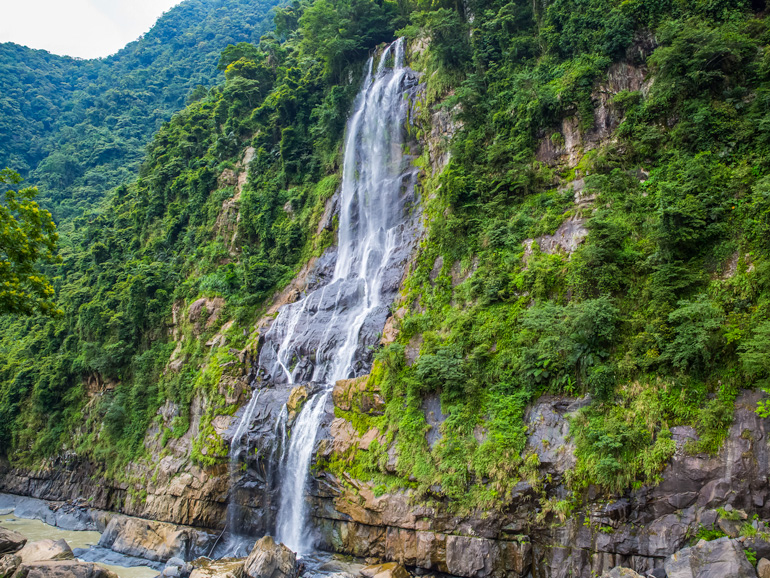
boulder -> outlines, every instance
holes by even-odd
[[[242,578],[243,574],[244,559],[231,559],[211,560],[207,558],[200,558],[192,562],[193,569],[190,578]]]
[[[640,574],[629,568],[619,566],[614,568],[609,571],[602,574],[602,578],[643,578]]]
[[[740,536],[743,523],[741,520],[732,520],[720,517],[717,523],[719,528],[728,536],[732,538],[737,538]]]
[[[401,565],[394,562],[388,562],[390,563],[379,564],[368,566],[362,569],[360,573],[366,578],[410,578],[409,572]]]
[[[759,578],[770,578],[770,560],[766,559],[767,558],[763,558],[758,561],[757,567],[757,573]]]
[[[728,537],[724,537],[713,541],[701,541],[695,546],[683,549],[669,557],[664,565],[668,578],[755,578],[757,574],[753,566],[748,560],[740,543]]]
[[[100,547],[111,549],[122,554],[143,558],[154,561],[164,562],[174,557],[188,559],[194,556],[196,552],[207,551],[210,547],[214,534],[188,527],[124,516],[116,516],[109,523],[99,542]]]
[[[73,552],[68,543],[63,539],[58,540],[45,539],[28,543],[17,553],[24,564],[43,561],[60,560],[73,560],[74,556]]]
[[[13,578],[119,578],[116,574],[94,563],[71,560],[57,560],[55,561],[45,561],[35,562],[28,564],[21,564]]]
[[[0,558],[0,578],[10,578],[21,564],[21,559],[18,555],[12,554],[6,554]]]
[[[299,567],[297,563],[295,553],[283,544],[277,544],[271,536],[266,536],[257,541],[245,562],[244,569],[245,575],[251,578],[296,578],[299,572]]]
[[[27,541],[24,536],[16,532],[0,527],[0,554],[6,554],[15,552],[21,549]]]

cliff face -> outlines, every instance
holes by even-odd
[[[767,533],[770,451],[765,436],[770,422],[755,413],[763,394],[743,389],[737,394],[727,435],[714,454],[703,453],[695,427],[643,422],[650,440],[668,441],[662,456],[639,455],[643,476],[619,481],[615,492],[597,482],[580,486],[575,480],[580,461],[575,426],[598,400],[566,394],[579,370],[565,372],[558,386],[549,387],[548,374],[557,372],[538,358],[525,377],[538,385],[538,396],[525,402],[520,422],[524,444],[509,457],[520,465],[512,484],[486,504],[459,504],[438,481],[424,488],[418,471],[405,472],[406,450],[398,444],[406,434],[387,421],[389,410],[405,408],[414,391],[401,395],[383,387],[382,366],[376,364],[371,375],[338,382],[325,407],[307,499],[319,548],[394,561],[420,570],[473,578],[594,576],[621,564],[642,573],[662,568],[668,557],[702,536],[728,535],[762,556],[770,555]],[[241,533],[257,536],[274,531],[281,481],[278,476],[282,433],[275,427],[285,406],[289,433],[304,403],[321,389],[315,383],[294,386],[267,378],[257,370],[261,347],[280,307],[329,282],[337,254],[333,246],[312,257],[254,325],[245,348],[228,351],[228,358],[216,361],[217,379],[210,389],[196,392],[187,415],[176,403],[165,403],[143,441],[151,458],[130,466],[123,481],[101,478],[102,465],[65,454],[33,471],[0,463],[0,490],[54,501],[89,497],[91,506],[164,522],[224,530],[229,504]],[[619,144],[618,131],[626,116],[619,97],[648,95],[653,84],[643,60],[656,48],[650,37],[638,37],[633,48],[640,55],[609,66],[607,75],[590,86],[591,123],[571,114],[537,135],[537,184],[554,194],[535,209],[553,217],[545,226],[527,228],[526,239],[506,230],[486,232],[480,250],[495,242],[493,234],[514,239],[517,273],[567,270],[591,235],[607,232],[594,224],[622,200],[604,198],[608,191],[586,183],[590,157]],[[406,278],[392,274],[391,285],[402,289],[380,335],[380,345],[401,344],[405,367],[419,369],[420,357],[435,356],[442,362],[421,373],[427,383],[443,370],[442,364],[489,357],[503,348],[504,334],[469,350],[440,359],[437,344],[453,329],[424,330],[419,315],[446,317],[506,292],[489,281],[490,264],[478,258],[451,261],[441,253],[427,264],[425,295],[444,288],[451,294],[446,309],[429,301],[407,299],[423,257],[441,243],[421,230],[413,245],[402,247]],[[462,102],[439,105],[422,93],[415,100],[410,131],[419,160],[425,205],[458,184],[438,179],[450,159],[448,144],[461,128]],[[227,348],[229,325],[220,326],[223,304],[212,297],[174,305],[173,340],[179,339],[166,371],[181,372],[186,362],[181,326],[196,339],[210,329],[209,347]],[[444,402],[449,380],[438,387],[418,388],[419,446],[432,452],[453,435],[452,406]],[[254,149],[247,149],[240,164],[221,173],[219,180],[236,191],[222,206],[216,228],[226,233],[228,254],[235,255],[240,196]],[[224,461],[253,383],[259,385],[259,397],[236,476]],[[505,299],[519,299],[521,311],[534,310],[537,300],[572,299],[572,287],[560,294],[556,282],[546,287],[516,287]],[[608,174],[633,187],[634,202],[647,197],[649,171],[639,166],[618,168],[604,157]],[[493,417],[485,414],[465,433],[477,449],[491,438]],[[333,231],[340,196],[330,195],[318,220],[317,236]],[[589,350],[599,338],[591,336],[579,345],[596,359],[581,370],[605,369],[606,352]],[[640,336],[646,357],[662,357],[646,326]],[[190,424],[184,435],[168,440],[164,437],[181,417]],[[450,221],[457,207],[442,207],[427,218]],[[491,486],[490,476],[473,475],[475,486]],[[736,272],[739,252],[732,269],[711,279],[729,280]],[[503,333],[531,329],[510,323]],[[374,462],[375,476],[359,467]],[[483,294],[471,289],[480,277]],[[586,268],[600,268],[588,256]],[[665,330],[676,332],[676,317]],[[550,388],[564,394],[540,395]],[[709,389],[706,402],[716,398]]]
[[[536,455],[538,467],[492,510],[479,509],[462,514],[452,513],[448,501],[421,497],[410,491],[382,493],[375,484],[324,469],[331,458],[346,460],[352,452],[367,452],[373,442],[388,444],[377,429],[360,431],[335,412],[381,415],[385,408],[382,393],[365,378],[337,383],[322,426],[326,434],[318,445],[318,465],[309,492],[311,519],[321,549],[395,561],[410,567],[470,578],[592,576],[621,564],[643,573],[662,566],[666,558],[689,543],[702,529],[727,528],[726,534],[737,536],[742,522],[730,522],[718,508],[740,511],[742,517],[770,518],[767,481],[770,470],[770,450],[764,436],[770,421],[759,418],[754,410],[761,394],[746,391],[737,400],[733,424],[722,449],[714,456],[688,453],[688,444],[698,437],[691,427],[671,428],[677,449],[659,484],[612,496],[590,487],[568,508],[560,510],[553,506],[571,495],[566,479],[576,463],[569,419],[592,400],[546,395],[529,407],[526,414],[527,441],[524,455]],[[235,502],[239,528],[255,536],[273,531],[280,481],[276,479],[275,424],[284,405],[289,401],[290,423],[315,387],[271,384],[262,397],[249,434],[247,469],[233,488],[226,464],[202,468],[191,463],[192,440],[199,437],[204,400],[196,398],[191,406],[189,433],[161,448],[156,425],[147,434],[145,443],[157,458],[157,463],[135,464],[129,483],[99,479],[95,466],[74,456],[62,456],[33,472],[2,465],[0,491],[53,500],[74,500],[87,496],[91,507],[167,522],[222,530],[230,495]],[[586,135],[574,134],[558,150],[545,138],[539,154],[547,162],[574,162],[573,156],[603,143],[620,121],[608,101],[607,92],[642,87],[644,80],[637,68],[613,69],[606,87],[597,91],[597,125]],[[447,159],[446,143],[457,128],[449,113],[438,111],[428,116],[431,126],[423,126],[432,172],[438,175]],[[329,279],[336,252],[332,249],[310,263],[292,284],[278,296],[271,311]],[[243,399],[258,352],[245,349],[224,373],[218,388],[235,403]],[[552,249],[543,238],[537,240],[544,250],[573,251],[585,235],[578,226],[555,234]],[[438,399],[426,398],[423,408],[432,430],[426,434],[434,445],[441,437],[444,419]],[[218,310],[216,303],[194,303],[185,314],[188,322],[205,325]],[[238,415],[216,417],[211,421],[216,435],[228,440],[238,420]],[[167,425],[179,413],[168,403],[158,414]],[[758,553],[770,552],[770,545],[755,537],[751,543]],[[391,444],[388,468],[395,474],[396,450]],[[273,318],[270,314],[256,325],[263,335]],[[390,320],[383,339],[392,341],[395,331]],[[329,221],[336,205],[334,198],[328,203]],[[569,120],[563,131],[569,135]]]
[[[659,484],[616,495],[605,495],[589,487],[576,510],[565,512],[544,512],[543,504],[569,495],[564,478],[574,466],[574,447],[569,438],[569,417],[589,400],[543,397],[528,410],[526,421],[528,436],[527,449],[537,454],[541,462],[535,479],[518,483],[502,510],[478,511],[468,515],[453,515],[443,507],[414,501],[408,492],[378,495],[373,485],[323,474],[316,477],[313,492],[313,515],[325,548],[363,556],[379,556],[424,569],[473,578],[534,575],[539,577],[594,576],[621,564],[643,574],[662,567],[666,559],[695,539],[701,530],[723,529],[728,536],[740,537],[742,525],[750,525],[753,515],[764,521],[769,517],[767,477],[770,472],[770,448],[765,437],[770,421],[758,417],[755,410],[761,394],[746,391],[737,400],[733,425],[723,447],[717,455],[689,454],[687,444],[698,438],[692,427],[676,427],[672,430],[677,449]],[[770,543],[755,537],[745,543],[761,557],[770,553]],[[366,436],[352,436],[343,442],[361,445]],[[741,513],[731,522],[729,511]]]
[[[643,574],[662,566],[668,557],[689,544],[702,530],[717,531],[739,539],[759,557],[770,556],[770,542],[766,541],[764,520],[770,518],[767,481],[770,474],[770,447],[766,439],[770,421],[757,416],[755,409],[761,394],[746,391],[739,397],[728,437],[718,455],[689,454],[687,444],[698,437],[690,427],[673,428],[677,449],[659,484],[608,497],[589,487],[580,506],[572,512],[543,514],[542,501],[568,495],[563,476],[574,466],[568,419],[588,400],[544,397],[527,411],[528,448],[541,458],[537,479],[521,482],[508,498],[505,509],[454,515],[442,505],[421,502],[408,492],[378,494],[372,484],[321,472],[314,476],[309,498],[312,520],[322,549],[365,557],[378,557],[412,567],[470,578],[534,576],[541,577],[594,576],[621,564]],[[172,523],[220,529],[226,517],[227,473],[182,471],[169,481],[160,479],[146,483],[147,501],[132,497],[127,488],[92,478],[89,464],[63,459],[35,472],[3,467],[0,491],[60,501],[88,498],[88,506]],[[245,522],[255,536],[269,529],[271,509],[253,468],[236,494]],[[331,439],[338,450],[351,443],[365,446],[367,436],[338,434]],[[744,531],[750,526],[759,532]]]

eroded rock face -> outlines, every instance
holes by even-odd
[[[271,536],[266,536],[258,540],[245,562],[244,573],[248,578],[296,578],[299,572],[296,556],[291,550],[282,544],[277,544]]]
[[[21,559],[18,555],[12,554],[7,554],[0,557],[0,578],[10,578],[21,564]]]
[[[754,568],[747,558],[740,543],[728,537],[708,542],[702,541],[695,546],[681,550],[666,560],[665,568],[668,578],[756,578],[756,573]]]
[[[119,578],[116,574],[94,563],[84,562],[73,560],[66,561],[45,561],[22,564],[14,574],[14,578]]]
[[[242,578],[243,575],[244,559],[226,559],[213,561],[207,558],[201,558],[193,562],[193,569],[189,578]]]
[[[736,402],[735,418],[724,447],[717,456],[691,455],[683,448],[697,434],[690,428],[676,427],[671,430],[678,448],[659,485],[641,489],[611,498],[588,492],[585,507],[560,523],[555,518],[537,523],[538,498],[526,480],[515,486],[507,511],[493,513],[481,512],[455,517],[440,507],[416,503],[408,493],[376,494],[374,485],[349,478],[342,480],[320,471],[311,487],[313,516],[321,548],[363,556],[374,556],[408,566],[470,578],[503,577],[565,578],[598,576],[619,566],[645,576],[653,571],[661,575],[666,560],[687,545],[700,528],[718,528],[729,523],[716,509],[724,507],[733,510],[731,517],[742,518],[729,529],[735,533],[756,514],[763,519],[770,517],[767,481],[770,470],[770,451],[765,437],[770,421],[757,416],[754,411],[761,392],[744,392]],[[563,482],[564,474],[575,466],[574,449],[569,438],[569,415],[588,404],[591,400],[544,396],[527,411],[528,441],[525,453],[537,453],[542,474],[551,480],[544,488],[547,496],[561,499],[568,494]],[[342,418],[334,421],[335,441],[342,450],[359,447],[363,438]],[[759,537],[745,539],[742,546],[753,549],[759,557],[770,556],[770,545]]]
[[[365,375],[356,378],[337,381],[333,390],[332,394],[335,407],[337,407],[345,411],[349,411],[353,409],[361,413],[371,415],[383,415],[385,408],[385,402],[378,388],[370,384],[369,376]]]
[[[364,578],[410,578],[409,572],[402,566],[394,562],[368,566],[362,569],[360,573]]]
[[[111,549],[122,554],[158,561],[165,562],[174,557],[188,560],[208,552],[217,538],[216,533],[170,524],[117,515],[109,524],[100,539],[99,546]]]

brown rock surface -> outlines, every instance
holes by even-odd
[[[118,578],[116,574],[96,564],[87,562],[82,562],[74,560],[68,560],[66,561],[47,561],[35,562],[28,564],[22,564],[14,575],[14,578]]]
[[[21,559],[18,555],[12,554],[7,554],[0,557],[0,578],[10,578],[21,564]]]
[[[340,380],[336,382],[332,394],[333,399],[335,406],[345,411],[354,410],[365,414],[374,415],[382,415],[385,408],[385,403],[378,388],[374,387],[370,382],[369,375],[363,375],[356,378]]]
[[[244,574],[250,578],[296,578],[299,569],[294,552],[282,544],[277,544],[271,536],[265,536],[256,542],[244,565]]]
[[[117,552],[128,555],[164,562],[173,557],[178,557],[182,559],[189,559],[199,552],[203,552],[216,538],[215,534],[187,527],[123,516],[117,516],[110,521],[100,540],[99,546],[112,549]]]
[[[27,543],[18,553],[18,555],[24,564],[42,561],[57,560],[73,560],[74,556],[73,552],[68,543],[63,539],[57,540],[45,539],[39,541]]]
[[[189,578],[242,578],[245,559],[233,559],[211,560],[207,558],[200,558],[192,562],[193,568]]]
[[[0,554],[12,553],[18,551],[26,544],[27,540],[24,536],[14,531],[0,527]]]
[[[402,566],[394,562],[371,565],[364,568],[359,572],[366,578],[372,578],[376,577],[383,578],[410,578],[409,572]]]

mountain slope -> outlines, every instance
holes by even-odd
[[[114,55],[103,59],[82,60],[58,56],[9,43],[0,45],[0,166],[8,166],[28,177],[31,184],[39,186],[42,199],[58,221],[66,220],[98,202],[110,189],[134,178],[148,140],[173,113],[182,108],[191,92],[200,85],[195,97],[200,97],[222,74],[216,67],[221,52],[227,45],[255,41],[271,27],[270,10],[275,3],[271,0],[187,0],[164,14],[149,32]]]

